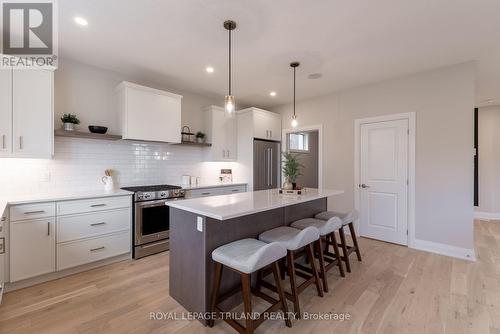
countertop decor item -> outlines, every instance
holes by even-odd
[[[88,128],[91,133],[104,134],[107,132],[108,128],[103,126],[101,126],[89,125]]]
[[[188,126],[183,126],[181,132],[181,141],[184,142],[192,142],[191,137],[195,133],[192,133],[190,127]]]
[[[195,136],[196,137],[196,141],[199,143],[204,143],[206,139],[206,134],[200,131],[198,131]]]
[[[298,159],[298,154],[293,154],[289,152],[283,152],[283,156],[285,160],[283,164],[283,168],[282,168],[284,176],[288,181],[292,183],[293,187],[292,188],[294,191],[296,188],[296,181],[298,176],[302,175],[300,171],[303,166],[300,163]]]
[[[76,115],[69,113],[65,114],[62,115],[61,120],[63,123],[63,129],[66,131],[74,131],[75,129],[75,125],[76,125],[80,124],[80,120],[78,119]]]
[[[114,189],[114,181],[112,177],[113,175],[113,170],[109,169],[106,169],[105,172],[105,176],[102,177],[101,181],[103,182],[104,186],[104,190],[107,192],[113,191]]]

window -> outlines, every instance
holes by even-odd
[[[308,142],[308,134],[306,133],[290,133],[288,138],[289,142],[289,147],[290,151],[298,151],[302,152],[306,151],[307,152],[309,151]]]

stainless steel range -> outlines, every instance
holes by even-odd
[[[169,248],[169,207],[164,204],[168,201],[176,200],[184,198],[185,192],[181,187],[169,185],[156,185],[152,186],[123,187],[123,190],[134,192],[134,202],[133,245],[133,258],[136,259],[168,250]]]

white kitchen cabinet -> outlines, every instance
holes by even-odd
[[[35,158],[51,158],[53,154],[53,143],[54,139],[53,126],[53,72],[49,70],[4,70],[0,72],[0,146],[0,155],[4,157]]]
[[[254,138],[269,140],[277,141],[281,141],[281,116],[278,114],[266,111],[261,109],[255,108],[250,108],[246,110],[252,113],[254,136]]]
[[[53,272],[55,271],[55,222],[54,217],[33,220],[13,221],[10,222],[10,281],[13,282]]]
[[[211,106],[205,109],[205,122],[206,126],[207,142],[211,143],[212,145],[208,159],[212,161],[236,161],[237,157],[236,121],[234,117],[230,118],[226,117],[223,107]]]
[[[177,143],[181,143],[181,104],[182,96],[167,92],[127,82],[123,82],[116,88],[119,111],[121,118],[122,135],[123,139]]]
[[[7,156],[11,155],[12,151],[12,70],[0,69],[0,156]]]

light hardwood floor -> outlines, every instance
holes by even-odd
[[[265,321],[256,333],[453,333],[500,333],[500,222],[475,222],[475,239],[477,262],[473,263],[418,251],[386,243],[360,238],[363,262],[359,263],[352,256],[352,273],[342,280],[336,272],[331,272],[329,279],[331,291],[323,298],[318,298],[313,285],[301,295],[302,310],[309,312],[349,312],[352,318],[347,321],[293,321],[293,328],[286,328],[282,321]],[[180,315],[184,310],[168,294],[168,279],[169,261],[168,252],[136,261],[125,261],[83,273],[6,294],[0,309],[0,333],[235,333],[230,327],[220,321],[212,329],[203,327],[198,321],[150,320],[150,312],[176,312]]]

